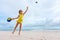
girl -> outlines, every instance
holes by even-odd
[[[15,31],[18,26],[19,25],[20,25],[19,30],[19,34],[20,36],[20,32],[22,28],[22,26],[23,18],[28,9],[28,5],[26,8],[26,11],[24,12],[21,10],[19,10],[19,14],[18,17],[14,18],[11,19],[15,20],[13,19],[18,19],[15,27],[12,33],[13,35]]]

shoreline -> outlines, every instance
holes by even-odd
[[[45,30],[42,29],[38,30],[40,29],[36,30],[32,29],[34,30],[21,30],[24,31],[60,31],[60,29],[43,29]],[[14,31],[12,30],[0,30],[1,31]],[[15,30],[18,31],[20,30]]]

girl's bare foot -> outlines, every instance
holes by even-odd
[[[19,34],[20,36],[20,31]]]
[[[14,32],[11,33],[14,34]]]

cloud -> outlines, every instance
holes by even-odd
[[[1,8],[0,12],[0,16],[3,17],[3,22],[5,18],[5,20],[9,17],[17,17],[18,14],[18,10],[21,9],[24,11],[25,11],[27,4],[29,6],[29,10],[28,11],[24,17],[24,22],[23,23],[24,25],[29,24],[31,24],[36,25],[38,22],[38,25],[49,25],[54,24],[55,25],[60,24],[59,21],[60,23],[60,18],[59,20],[60,16],[59,18],[60,14],[60,1],[58,0],[38,0],[36,1],[38,1],[37,5],[35,2],[36,0],[5,0],[0,0],[0,10]],[[2,18],[0,18],[1,20],[2,22]],[[13,22],[14,22],[14,21],[13,20]],[[11,23],[11,25],[12,25],[12,24]]]

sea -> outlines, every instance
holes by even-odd
[[[60,26],[23,26],[22,29],[22,31],[26,31],[37,30],[60,30]],[[6,26],[3,27],[2,25],[0,28],[0,31],[11,31],[15,28],[11,26],[6,27]],[[19,30],[19,26],[16,30],[18,31]]]

